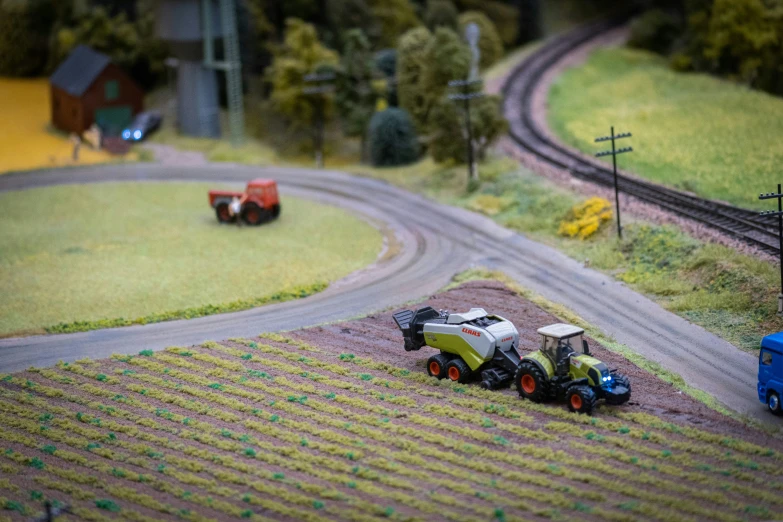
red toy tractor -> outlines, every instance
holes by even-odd
[[[234,223],[238,217],[249,225],[259,225],[263,222],[277,218],[280,213],[280,206],[276,182],[269,179],[257,179],[249,181],[244,193],[214,190],[209,192],[209,203],[215,210],[217,218],[220,223]],[[232,213],[231,204],[235,197],[239,199],[241,206],[238,213]]]

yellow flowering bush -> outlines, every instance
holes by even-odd
[[[596,197],[592,197],[582,203],[575,205],[561,223],[557,234],[573,238],[578,237],[583,240],[589,238],[598,231],[602,224],[610,220],[613,215],[612,207],[610,202],[602,198]]]

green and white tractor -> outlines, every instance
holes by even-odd
[[[436,311],[429,306],[415,311],[405,310],[393,314],[394,319],[403,334],[406,351],[419,350],[425,345],[441,351],[428,359],[427,368],[429,375],[442,379],[446,377],[461,383],[468,382],[478,375],[481,379],[481,386],[486,389],[494,389],[510,385],[519,364],[520,356],[517,350],[519,335],[513,323],[497,315],[491,315],[481,308],[472,308],[469,312],[460,314]]]
[[[608,368],[603,362],[591,356],[587,342],[583,339],[584,329],[566,324],[554,324],[539,329],[538,332],[542,337],[540,349],[523,357],[515,374],[514,381],[520,395],[535,402],[543,402],[550,399],[565,399],[570,410],[581,413],[591,414],[598,400],[603,399],[609,404],[618,405],[623,404],[630,399],[631,387],[629,379],[624,375]]]
[[[570,411],[591,414],[598,399],[603,399],[609,404],[621,405],[630,399],[631,387],[627,377],[608,368],[603,362],[591,356],[587,343],[583,338],[584,330],[568,324],[555,324],[537,330],[542,337],[540,349],[521,357],[519,351],[519,334],[513,323],[499,316],[488,314],[483,308],[473,308],[467,313],[450,313],[427,307],[414,311],[405,309],[392,315],[403,334],[406,351],[419,350],[425,345],[440,351],[427,360],[428,375],[464,383],[479,377],[481,386],[486,389],[497,389],[515,383],[520,395],[535,402],[542,402],[552,399],[566,399]]]

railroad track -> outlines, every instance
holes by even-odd
[[[572,51],[591,40],[625,22],[629,16],[624,15],[589,23],[561,35],[551,38],[534,51],[510,74],[503,88],[504,112],[510,124],[509,134],[513,141],[545,163],[568,171],[575,177],[609,187],[613,187],[613,174],[611,168],[585,155],[551,139],[540,125],[531,115],[534,96],[548,70]],[[777,223],[775,218],[763,217],[757,212],[706,199],[622,174],[618,174],[618,187],[621,192],[711,227],[754,246],[766,252],[777,254],[779,250]]]

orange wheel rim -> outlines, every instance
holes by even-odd
[[[434,375],[439,375],[440,373],[440,366],[438,362],[434,361],[431,361],[429,367],[430,373]]]
[[[534,392],[536,388],[536,383],[534,378],[531,375],[527,374],[522,376],[521,383],[522,388],[524,392],[529,394]]]
[[[448,369],[448,374],[449,378],[453,381],[457,381],[460,377],[460,373],[459,369],[453,366]]]
[[[577,394],[575,394],[571,396],[571,404],[573,408],[577,410],[581,409],[583,403],[582,398]]]

